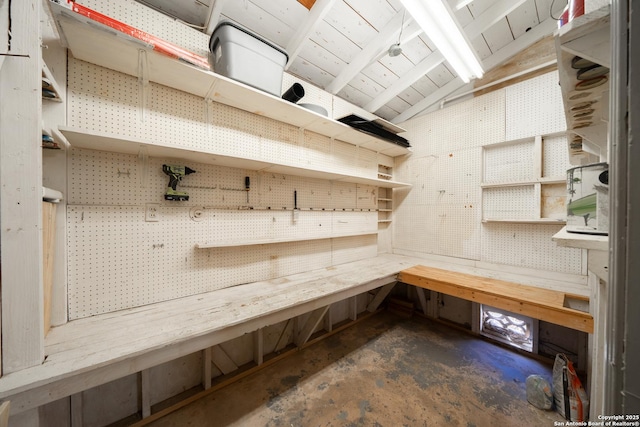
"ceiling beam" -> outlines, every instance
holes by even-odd
[[[333,6],[336,0],[316,0],[309,12],[305,20],[299,27],[285,48],[288,54],[288,61],[285,67],[287,70],[300,52],[304,43]]]
[[[492,55],[486,58],[483,62],[483,67],[488,70],[492,69],[508,60],[516,54],[522,51],[530,46],[534,43],[553,33],[557,28],[557,20],[548,17],[547,19],[527,32]]]
[[[395,124],[401,123],[413,117],[428,108],[432,106],[458,89],[465,85],[465,83],[458,76],[452,80],[403,112],[390,121]]]
[[[500,0],[487,9],[463,29],[469,39],[474,39],[482,33],[497,23],[520,6],[526,2],[526,0],[519,0],[515,1],[511,0]]]
[[[343,88],[365,68],[377,58],[380,53],[387,51],[391,43],[397,43],[399,34],[405,17],[404,11],[400,11],[385,25],[371,41],[369,41],[366,45],[335,78],[325,89],[329,93],[336,94]],[[406,19],[403,26],[407,26],[412,20]]]
[[[433,52],[419,63],[414,66],[411,70],[398,79],[377,96],[368,103],[363,106],[364,109],[370,112],[376,111],[408,87],[410,86],[439,65],[444,61],[444,56],[438,51]]]
[[[363,107],[367,111],[372,112],[376,111],[392,99],[417,81],[444,61],[440,52],[436,51],[418,64],[410,71],[402,76]],[[473,40],[493,25],[527,0],[501,0],[482,13],[478,18],[464,27],[464,31],[469,39]],[[483,67],[485,70],[490,68]]]

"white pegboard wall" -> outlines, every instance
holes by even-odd
[[[248,282],[267,279],[330,266],[334,259],[342,262],[375,255],[377,230],[376,187],[223,167],[205,164],[187,164],[197,172],[186,176],[178,187],[191,195],[188,203],[165,201],[163,197],[169,178],[162,172],[162,165],[171,161],[151,157],[142,159],[135,155],[76,149],[69,151],[69,199],[67,224],[69,243],[69,316],[74,319],[209,291]],[[315,240],[262,245],[196,249],[196,244],[233,244],[265,239],[285,239],[289,238]],[[145,222],[145,206],[148,202],[158,204],[158,222]],[[293,218],[294,190],[298,193],[299,212],[294,223]],[[198,208],[201,212],[197,222],[192,219],[191,208]],[[250,176],[250,192],[244,191],[244,176]],[[343,238],[331,237],[358,233],[367,235]],[[248,195],[253,210],[244,209]],[[339,252],[332,252],[334,244]]]
[[[567,169],[571,168],[567,146],[567,138],[564,136],[547,137],[543,137],[543,177],[553,178],[560,177],[564,177]]]
[[[407,132],[404,136],[411,142],[413,149],[412,156],[435,155],[446,154],[467,148],[505,141],[505,119],[504,91],[496,91],[491,93],[456,104],[434,112],[424,116],[420,116],[400,124]]]
[[[549,237],[560,230],[562,226],[523,224],[487,224],[483,227],[482,236],[482,261],[493,263],[510,265],[547,271],[575,274],[582,274],[582,249],[560,247]]]
[[[328,117],[333,117],[333,95],[319,88],[312,84],[290,74],[285,72],[283,75],[282,90],[283,94],[295,83],[301,84],[304,90],[304,95],[298,102],[298,104],[313,104],[318,105],[327,110]]]
[[[377,165],[374,152],[272,120],[231,107],[216,103],[207,103],[201,98],[171,88],[151,83],[145,90],[146,102],[136,78],[71,58],[69,62],[69,81],[68,122],[70,126],[84,130],[112,134],[116,136],[153,142],[160,142],[190,149],[279,164],[372,177],[377,177]]]
[[[83,5],[136,28],[184,48],[198,55],[207,56],[208,50],[209,36],[189,26],[133,0],[81,0]]]
[[[534,148],[534,140],[519,143],[507,144],[501,144],[484,147],[483,172],[484,176],[483,183],[499,183],[525,181],[532,181],[536,179],[534,168],[535,159]]]
[[[505,88],[506,100],[506,140],[512,140],[539,135],[549,134],[566,130],[566,124],[558,75],[558,71],[554,71],[516,84]]]
[[[536,212],[534,185],[528,186],[521,186],[490,188],[485,188],[483,192],[483,219],[492,220],[527,220],[536,219],[540,213]]]

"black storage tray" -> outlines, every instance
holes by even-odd
[[[352,114],[338,119],[337,120],[350,126],[358,130],[375,136],[396,144],[405,147],[410,147],[408,140],[396,134],[385,129],[381,125],[365,119],[356,115]]]

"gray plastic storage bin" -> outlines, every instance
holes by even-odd
[[[227,21],[223,21],[217,25],[210,39],[209,47],[211,52],[210,57],[210,63],[215,73],[225,76],[277,96],[281,97],[283,69],[289,59],[287,53],[282,49],[252,33],[248,30],[236,24]]]

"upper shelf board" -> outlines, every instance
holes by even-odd
[[[557,35],[562,49],[563,50],[575,56],[579,56],[609,68],[611,67],[610,32],[610,6],[608,5],[585,15],[580,16],[558,29]]]
[[[64,43],[70,50],[75,58],[136,77],[143,76],[150,81],[282,122],[393,157],[411,153],[410,149],[377,138],[359,131],[347,125],[231,79],[180,61],[157,52],[147,43],[92,20],[56,3],[49,2],[51,10]]]
[[[274,164],[266,162],[218,154],[214,152],[205,152],[159,142],[153,142],[122,137],[118,135],[96,132],[88,132],[78,129],[60,126],[60,131],[66,136],[72,147],[129,154],[144,155],[161,158],[175,158],[197,163],[212,164],[221,166],[276,173],[345,182],[389,188],[409,187],[410,184],[388,180],[349,175],[331,171],[325,171],[281,164]]]

